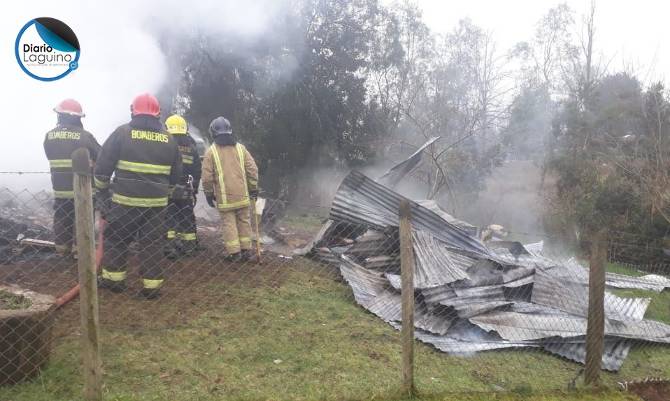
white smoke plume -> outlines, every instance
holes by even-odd
[[[42,143],[45,132],[55,126],[56,116],[51,110],[62,98],[76,98],[82,105],[86,114],[83,125],[102,143],[115,128],[129,119],[129,105],[135,95],[144,92],[157,93],[172,78],[168,76],[169,64],[158,43],[158,33],[167,30],[187,33],[196,30],[217,35],[234,35],[250,38],[265,34],[267,24],[282,8],[284,2],[272,0],[222,1],[185,1],[169,0],[94,2],[81,0],[64,2],[43,1],[9,2],[4,5],[0,21],[0,55],[0,74],[2,93],[0,104],[5,124],[0,149],[0,171],[48,171],[48,163],[43,153]],[[14,41],[21,27],[30,20],[38,17],[53,17],[61,20],[70,26],[78,37],[81,48],[79,68],[61,80],[41,83],[22,72],[14,57]],[[47,186],[49,181],[46,175],[20,178],[21,187]],[[16,176],[1,175],[0,186],[15,184]]]

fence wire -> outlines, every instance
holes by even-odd
[[[400,382],[401,269],[398,225],[369,224],[353,214],[332,213],[328,206],[290,203],[265,197],[263,212],[257,216],[250,208],[239,209],[236,218],[209,206],[201,192],[193,209],[195,228],[190,219],[192,202],[171,202],[166,207],[138,208],[120,205],[97,196],[96,228],[101,252],[99,302],[106,398],[115,399],[145,391],[153,396],[184,399],[259,398],[294,399],[337,399],[393,395]],[[413,204],[413,214],[432,209],[445,231],[431,231],[419,220],[413,227],[416,359],[416,387],[423,393],[550,390],[574,387],[581,379],[586,352],[586,332],[589,309],[589,255],[566,251],[550,236],[476,227],[448,216],[430,203]],[[78,359],[79,305],[71,290],[78,284],[72,200],[54,198],[50,191],[9,190],[0,188],[0,385],[0,399],[21,399],[21,395],[39,390],[63,400],[79,397],[82,382]],[[662,262],[642,264],[620,259],[621,235],[607,244],[603,380],[607,383],[670,375],[669,266]],[[479,252],[444,240],[449,229],[482,246]],[[634,260],[642,260],[656,250],[643,246]],[[384,213],[371,208],[366,217],[378,221]],[[38,390],[29,388],[31,378],[42,382]],[[233,225],[240,244],[230,244]],[[626,255],[632,252],[631,244],[625,243]],[[249,252],[231,257],[238,249]],[[260,242],[260,261],[255,253]],[[589,249],[588,238],[581,248]]]

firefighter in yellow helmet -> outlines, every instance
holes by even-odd
[[[204,155],[202,167],[202,177],[203,189],[209,206],[218,208],[222,222],[222,234],[228,261],[243,261],[251,259],[253,255],[252,248],[250,214],[249,208],[251,199],[256,199],[258,195],[258,171],[255,161],[244,145],[237,142],[233,134],[230,122],[225,117],[218,117],[211,122],[209,129],[214,142]]]
[[[167,219],[168,229],[167,235],[168,243],[166,253],[169,258],[174,258],[184,255],[190,255],[197,249],[196,220],[194,212],[201,175],[201,162],[195,141],[189,134],[186,120],[178,115],[172,115],[166,119],[165,124],[168,132],[176,139],[181,156],[183,169],[180,183],[185,189],[180,193],[175,192],[171,198],[168,207],[168,215]]]

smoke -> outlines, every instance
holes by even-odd
[[[83,120],[85,127],[102,143],[116,127],[129,120],[129,105],[135,95],[144,92],[157,93],[167,85],[174,86],[179,77],[170,77],[169,61],[157,41],[161,32],[190,32],[197,30],[223,36],[228,35],[250,39],[266,34],[266,27],[284,5],[284,1],[262,0],[202,2],[164,1],[153,0],[140,2],[128,0],[109,2],[89,2],[81,0],[64,4],[44,0],[21,4],[21,7],[6,7],[2,14],[0,53],[5,55],[0,65],[3,94],[0,98],[0,104],[5,122],[0,153],[0,171],[48,171],[48,163],[43,152],[42,143],[45,133],[55,125],[56,117],[51,109],[62,99],[72,97],[81,103],[87,116]],[[14,39],[23,25],[31,19],[46,16],[60,19],[71,27],[77,35],[81,46],[79,68],[63,79],[52,82],[37,81],[23,73],[14,58]],[[2,175],[0,186],[48,186],[48,176],[31,176],[29,181],[9,175]]]

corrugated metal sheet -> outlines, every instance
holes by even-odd
[[[606,284],[610,287],[624,289],[637,289],[661,292],[666,288],[670,288],[670,279],[663,276],[652,274],[639,277],[634,277],[608,272],[606,275]]]
[[[518,342],[519,341],[538,340],[553,337],[575,337],[586,334],[586,320],[580,317],[568,315],[562,315],[524,314],[516,312],[506,311],[497,311],[492,313],[482,315],[471,318],[470,321],[474,324],[489,332],[496,332],[505,340]]]
[[[416,338],[448,353],[459,355],[494,349],[525,347],[541,347],[547,351],[583,364],[588,292],[588,270],[575,259],[553,260],[545,255],[542,243],[526,245],[500,242],[495,250],[488,250],[478,239],[466,234],[438,212],[413,203],[416,304],[415,316]],[[398,329],[401,318],[400,277],[398,273],[397,210],[401,196],[354,171],[347,177],[339,189],[331,211],[332,223],[313,243],[330,247],[313,249],[312,254],[339,266],[341,274],[351,287],[357,303]],[[670,325],[643,319],[649,303],[649,298],[621,298],[606,291],[605,306],[605,326],[606,342],[602,365],[604,369],[619,370],[634,340],[670,344]],[[657,276],[639,278],[607,274],[608,286],[620,288],[638,288],[659,291],[670,283],[668,278]],[[353,229],[346,242],[333,231],[333,226],[340,224]]]
[[[358,265],[348,258],[344,257],[340,265],[340,271],[343,277],[351,287],[353,291],[354,297],[357,303],[387,322],[395,321],[399,321],[401,317],[401,303],[400,294],[394,291],[388,286],[388,282],[381,273],[370,271]]]
[[[423,231],[414,231],[412,234],[415,259],[415,269],[414,282],[415,288],[419,289],[436,287],[458,281],[468,279],[469,277],[459,264],[451,260],[450,253],[445,249],[443,244],[439,243],[431,234]]]
[[[513,342],[502,340],[483,340],[475,339],[471,341],[461,340],[447,336],[440,336],[418,331],[415,334],[415,338],[420,341],[431,345],[443,352],[453,355],[468,356],[478,352],[514,348],[520,348],[537,347],[537,344],[522,342]]]
[[[417,200],[416,202],[420,205],[434,212],[446,221],[462,229],[469,234],[473,236],[476,236],[478,232],[478,228],[471,224],[464,221],[458,219],[454,217],[439,207],[436,201],[432,200]]]
[[[588,282],[582,282],[583,276],[569,277],[568,272],[564,272],[564,266],[555,266],[550,268],[538,268],[536,272],[531,300],[535,303],[551,307],[579,316],[587,317],[588,309]],[[610,293],[606,293],[604,306],[607,318],[620,321],[641,321],[651,300],[650,298],[622,298]]]
[[[364,259],[364,264],[366,268],[380,270],[386,272],[388,271],[399,272],[400,266],[400,261],[398,257],[384,256],[376,256]]]
[[[370,226],[381,231],[388,227],[397,227],[399,223],[398,212],[400,203],[404,198],[391,190],[379,184],[357,171],[352,171],[343,181],[334,198],[330,213],[331,219]],[[434,212],[419,205],[415,202],[411,202],[412,208],[412,224],[415,229],[429,232],[434,236],[448,245],[476,255],[486,256],[490,253],[481,241],[446,221]]]
[[[574,338],[586,335],[586,318],[572,315],[538,314],[526,314],[508,311],[496,311],[486,314],[477,316],[470,319],[471,322],[485,330],[497,332],[502,338],[511,341],[521,341],[545,339],[553,337]],[[606,320],[605,325],[605,335],[611,337],[635,339],[659,343],[670,343],[670,326],[656,321],[644,320],[637,322],[621,322]]]
[[[602,369],[615,372],[619,370],[628,354],[632,345],[630,340],[626,340],[607,338],[604,342],[604,347],[601,365]],[[580,341],[568,341],[564,342],[556,341],[551,341],[542,345],[543,349],[549,352],[579,363],[585,364],[586,352],[586,346],[584,340]]]
[[[432,137],[406,159],[394,166],[379,179],[380,181],[393,186],[396,184],[421,161],[422,153],[425,149],[436,141],[440,139],[440,137]]]

